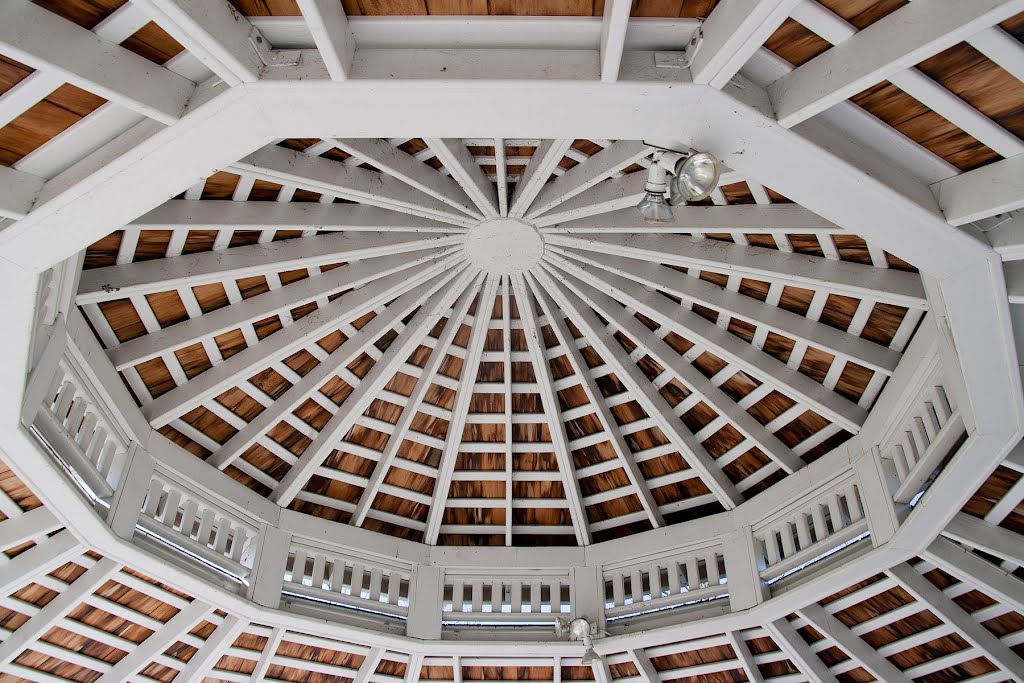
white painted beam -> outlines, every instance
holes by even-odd
[[[515,274],[511,279],[535,378],[540,388],[540,394],[550,433],[552,446],[557,460],[565,497],[568,504],[578,545],[588,545],[591,541],[591,533],[573,460],[567,446],[568,440],[549,362],[539,320],[533,307],[526,281],[521,274]]]
[[[960,225],[1024,207],[1024,153],[998,161],[933,184],[931,188],[947,220],[954,225]]]
[[[701,27],[704,37],[704,44],[694,57],[690,69],[694,82],[722,88],[735,76],[750,58],[788,17],[791,10],[798,0],[734,0],[719,3]]]
[[[329,455],[339,446],[339,442],[376,398],[380,392],[438,322],[469,283],[474,273],[467,271],[450,287],[444,287],[450,281],[445,277],[433,287],[424,286],[421,290],[408,293],[404,296],[418,295],[415,302],[423,301],[422,305],[408,325],[362,379],[297,460],[270,495],[270,499],[283,507],[287,506]],[[392,307],[404,314],[406,307],[400,299]],[[406,316],[401,316],[393,322],[398,322]]]
[[[210,612],[211,608],[197,599],[183,608],[160,628],[152,633],[125,656],[117,662],[110,671],[98,679],[97,683],[122,683],[130,679],[173,644],[188,633],[196,623]]]
[[[792,662],[803,675],[807,676],[811,683],[838,683],[838,679],[831,673],[828,666],[820,659],[787,619],[783,618],[765,625],[775,642],[789,657]]]
[[[600,183],[568,200],[547,214],[535,218],[533,222],[540,228],[550,227],[557,230],[561,223],[573,221],[572,225],[581,226],[588,222],[582,219],[611,212],[622,211],[621,217],[628,211],[633,210],[645,194],[646,173],[633,173]]]
[[[1024,609],[1024,581],[996,565],[981,558],[968,549],[943,538],[937,538],[922,555],[922,558],[934,564],[964,582],[978,587],[983,594],[1020,612]]]
[[[0,127],[5,126],[46,97],[63,84],[63,80],[53,72],[43,71],[35,71],[4,92],[0,97]]]
[[[797,614],[807,620],[814,629],[833,642],[850,657],[878,680],[888,683],[910,683],[910,679],[904,673],[848,628],[819,604],[815,603],[797,611]]]
[[[856,34],[837,48],[829,50],[801,66],[768,88],[779,122],[789,128],[891,76],[905,70],[1024,9],[1024,0],[981,0],[965,3],[954,0],[932,0],[928,2],[917,2],[901,8]]]
[[[498,215],[495,204],[494,188],[461,139],[426,138],[424,141],[456,182],[460,185],[484,216],[492,218]],[[498,164],[498,173],[500,177],[504,172],[504,164]],[[504,156],[504,146],[500,153]],[[499,180],[499,192],[501,183]]]
[[[766,683],[743,636],[742,632],[730,631],[728,635],[732,647],[736,655],[737,659],[741,662],[743,670],[747,678],[750,683]]]
[[[347,80],[356,46],[356,41],[341,3],[330,0],[297,0],[300,10],[330,75],[334,81]]]
[[[435,480],[424,539],[425,544],[436,545],[441,528],[454,470],[475,385],[499,283],[498,276],[490,275],[486,279],[477,300],[472,329],[461,371],[458,388],[456,392],[438,468],[438,476]]]
[[[637,162],[650,154],[651,149],[639,141],[619,141],[582,161],[551,182],[544,186],[531,206],[527,215],[532,218],[558,207],[571,198],[599,184],[621,170]]]
[[[23,218],[31,209],[44,185],[45,181],[41,178],[6,166],[0,166],[0,218],[6,217],[16,219]]]
[[[62,523],[45,507],[38,507],[0,522],[0,549],[11,549],[33,539],[44,538],[50,533],[62,527]]]
[[[600,44],[601,80],[609,83],[617,80],[626,39],[627,28],[629,23],[632,4],[631,0],[606,0],[603,13]]]
[[[240,14],[225,0],[133,0],[149,13],[152,19],[227,84],[232,86],[259,80],[264,65],[250,38],[255,36],[250,22]]]
[[[0,7],[0,52],[45,73],[56,76],[83,89],[115,102],[168,125],[178,120],[195,88],[193,83],[113,43],[104,40],[92,32],[29,2],[4,2]]]
[[[536,218],[542,232],[561,234],[618,233],[693,233],[810,234],[821,235],[846,233],[844,229],[796,204],[740,204],[716,206],[695,206],[687,205],[673,207],[673,218],[665,223],[653,224],[645,222],[634,207],[634,195],[628,195],[631,205],[578,219],[549,222],[550,214]],[[599,185],[599,190],[612,183],[627,180],[633,181],[634,187],[642,190],[645,174],[637,173]],[[565,205],[557,207],[559,213]]]
[[[571,138],[543,140],[535,151],[514,191],[509,211],[510,217],[519,218],[525,216],[542,190],[555,169],[563,158],[573,142]]]
[[[1020,536],[1009,530],[964,513],[958,513],[941,534],[945,537],[973,548],[978,549],[1019,566],[1024,566],[1024,546],[1021,542]]]
[[[1015,261],[1024,259],[1024,212],[1015,212],[1006,222],[987,232],[986,236],[993,247],[1004,261]]]
[[[212,634],[207,637],[203,645],[192,656],[176,678],[183,683],[199,683],[212,673],[211,670],[234,643],[238,636],[249,623],[233,614],[228,614]]]
[[[33,546],[0,566],[0,594],[9,595],[31,583],[35,578],[44,575],[80,555],[84,550],[70,531],[64,530],[48,538],[44,543]]]

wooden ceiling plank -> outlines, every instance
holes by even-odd
[[[495,218],[500,214],[495,205],[494,188],[461,139],[453,138],[427,138],[423,140],[450,174],[455,183],[462,188],[485,218]],[[505,171],[499,167],[498,173],[501,174]],[[503,146],[500,153],[504,154]]]
[[[44,185],[44,179],[16,169],[0,165],[0,219],[5,218],[19,219],[24,217],[32,208]]]
[[[474,203],[456,180],[438,173],[436,169],[380,139],[372,138],[344,139],[331,138],[330,141],[334,143],[343,151],[394,177],[475,219],[483,218],[474,206]],[[476,164],[471,164],[473,169],[480,170]]]
[[[632,173],[600,183],[566,201],[554,211],[534,219],[534,224],[540,229],[550,226],[557,228],[560,223],[581,220],[576,226],[582,226],[587,222],[582,219],[622,210],[625,217],[625,210],[632,210],[645,194],[646,173]]]
[[[754,658],[741,632],[731,631],[727,634],[736,657],[739,661],[749,683],[765,683],[765,680],[754,660]]]
[[[432,232],[453,233],[466,232],[463,228],[417,216],[359,204],[324,204],[309,202],[255,202],[235,203],[220,201],[194,201],[186,199],[171,199],[125,225],[125,231],[178,229],[193,230],[218,230],[229,228],[240,230],[299,230],[369,232]]]
[[[876,650],[859,637],[855,635],[835,617],[816,603],[796,612],[807,620],[813,628],[837,645],[858,664],[879,680],[888,683],[910,683],[910,679],[899,669],[886,659],[878,654]]]
[[[614,370],[617,378],[629,389],[645,412],[656,421],[658,427],[674,446],[688,465],[701,473],[704,482],[726,509],[733,509],[743,501],[743,497],[705,449],[672,411],[672,407],[627,355],[612,334],[589,308],[594,307],[607,320],[614,312],[601,309],[597,303],[580,296],[586,308],[577,308],[563,289],[568,283],[546,263],[544,271],[533,274],[540,284],[546,289],[601,356]],[[579,290],[571,290],[579,296]]]
[[[330,295],[351,290],[411,268],[429,267],[454,252],[447,250],[431,250],[409,255],[396,255],[362,260],[280,288],[266,292],[126,342],[108,351],[108,357],[117,369],[122,370],[168,352],[172,352],[200,341],[208,341],[231,330],[283,313]]]
[[[0,644],[0,667],[9,664],[27,648],[31,648],[36,640],[40,638],[81,603],[85,596],[90,594],[107,581],[109,577],[119,570],[119,564],[107,558],[102,558],[91,568],[78,578]]]
[[[451,287],[445,287],[448,278],[432,288],[423,288],[416,303],[423,302],[415,317],[361,381],[302,454],[270,495],[271,500],[286,507],[329,455],[339,447],[339,443],[377,397],[379,392],[411,355],[468,285],[475,274],[473,270],[459,269],[462,274],[457,277]],[[407,313],[393,322],[398,323]],[[359,482],[364,489],[367,482]]]
[[[869,341],[808,319],[808,318],[703,280],[654,263],[607,255],[587,254],[554,248],[557,253],[572,257],[576,267],[585,272],[599,273],[599,268],[631,280],[649,288],[654,288],[680,298],[691,305],[696,303],[744,321],[754,326],[853,360],[866,367],[891,375],[900,359],[900,353]]]
[[[690,69],[695,83],[709,84],[714,87],[721,89],[736,75],[748,60],[789,16],[791,10],[799,0],[754,0],[746,3],[719,3],[704,22],[699,30],[703,32],[704,43],[693,57]]]
[[[840,49],[829,50],[801,66],[767,88],[780,124],[791,127],[830,107],[905,70],[1024,9],[1024,3],[1019,0],[982,0],[965,4],[956,0],[936,0],[928,3],[916,2],[901,8],[849,38]]]
[[[229,86],[259,81],[264,65],[250,38],[254,30],[250,22],[233,8],[226,0],[132,0],[143,8],[158,25]]]
[[[778,646],[787,654],[794,665],[813,683],[838,683],[838,679],[834,676],[822,660],[818,658],[789,621],[783,618],[774,622],[768,623],[765,626]]]
[[[1024,613],[1024,581],[976,555],[972,551],[943,538],[938,538],[922,553],[922,557],[963,582],[976,587],[987,596],[1004,604],[1020,613]]]
[[[432,294],[451,279],[452,275],[439,276],[423,284],[421,288],[412,288],[404,292],[388,307],[358,331],[354,333],[315,367],[293,383],[291,387],[268,408],[264,410],[211,454],[207,462],[216,467],[223,469],[232,464],[251,446],[265,437],[266,433],[311,396],[317,394],[323,384],[341,372],[357,358],[371,348],[379,337],[392,329],[427,300]],[[363,382],[352,379],[353,387],[358,388]],[[335,416],[346,412],[339,407],[333,412]]]
[[[512,283],[535,376],[540,389],[540,394],[551,437],[551,442],[559,469],[558,474],[562,482],[565,498],[568,502],[574,534],[579,545],[590,545],[591,534],[578,480],[575,474],[575,466],[567,447],[568,440],[557,394],[554,388],[553,376],[547,358],[540,323],[531,302],[526,283],[522,275],[512,275]]]
[[[401,468],[402,463],[394,464],[400,449],[432,383],[465,320],[470,306],[481,290],[483,279],[482,274],[477,274],[474,281],[461,293],[430,356],[418,377],[406,405],[362,493],[350,519],[350,524],[357,526],[362,525],[392,465]],[[437,479],[437,470],[432,470],[427,476]],[[451,424],[451,414],[445,419]]]
[[[336,81],[343,81],[348,79],[356,46],[356,42],[343,7],[342,3],[331,0],[298,0],[298,5],[308,27],[317,48],[332,79]]]
[[[168,125],[178,120],[195,89],[194,83],[101,37],[33,3],[4,3],[0,11],[0,52],[38,70]]]
[[[212,608],[196,599],[189,606],[182,609],[172,618],[156,630],[117,663],[113,669],[100,678],[96,683],[121,683],[130,679],[165,650],[190,631],[196,623],[211,612]]]
[[[601,71],[601,81],[609,83],[617,81],[623,54],[632,5],[631,0],[606,0],[604,4],[599,51]]]
[[[565,321],[564,313],[556,308],[554,304],[532,278],[527,275],[527,281],[557,337],[566,351],[566,355],[575,374],[579,379],[588,401],[594,406],[595,412],[604,431],[604,436],[611,444],[617,458],[620,462],[631,485],[654,528],[665,526],[665,521],[651,492],[646,480],[621,432],[620,427],[598,386],[589,371],[589,367],[582,355]]]
[[[475,385],[497,291],[500,283],[495,275],[487,275],[477,302],[473,325],[452,409],[452,417],[447,429],[437,477],[435,481],[426,527],[424,542],[435,546],[441,528],[454,470]]]
[[[192,656],[176,678],[183,683],[201,683],[221,658],[233,644],[238,636],[248,624],[247,620],[228,614],[212,634],[208,636],[204,644]]]
[[[897,580],[906,590],[943,621],[954,627],[962,638],[976,648],[995,665],[999,667],[1014,680],[1019,682],[1024,680],[1024,661],[962,608],[908,564],[900,564],[885,572]]]
[[[718,386],[689,363],[658,334],[649,330],[645,325],[622,309],[612,298],[605,295],[597,288],[587,289],[587,301],[602,311],[602,315],[648,353],[656,362],[693,392],[767,455],[778,463],[789,474],[803,467],[805,463],[788,447],[722,391]]]
[[[573,139],[544,139],[534,152],[531,159],[517,185],[513,194],[509,215],[514,218],[523,218],[529,210],[546,183],[565,155],[572,143]]]
[[[927,303],[920,277],[916,274],[841,261],[837,262],[806,254],[786,253],[764,247],[747,246],[680,235],[602,235],[579,237],[548,233],[547,240],[553,245],[690,268],[706,269],[728,274],[734,274],[857,298],[867,298],[912,308],[925,308]]]
[[[231,165],[227,170],[234,173],[249,173],[263,180],[284,185],[289,185],[370,205],[441,221],[468,228],[475,222],[462,212],[455,213],[450,206],[394,177],[378,172],[324,158],[311,156],[271,144]]]
[[[824,388],[821,384],[719,327],[695,313],[677,305],[669,299],[646,289],[640,285],[610,273],[603,273],[599,279],[552,255],[547,258],[584,283],[585,291],[566,281],[585,301],[592,297],[591,292],[612,291],[621,302],[651,318],[692,342],[701,344],[726,361],[737,364],[740,368],[772,386],[788,396],[812,408],[828,419],[856,433],[866,417],[867,411],[839,395]]]
[[[216,252],[202,252],[174,257],[99,268],[84,271],[76,301],[80,304],[120,299],[134,295],[141,295],[200,285],[323,265],[459,245],[463,239],[460,235],[415,237],[411,240],[402,234],[384,233],[340,233],[237,247]]]
[[[342,322],[351,321],[418,287],[427,287],[426,282],[432,278],[439,278],[443,282],[454,276],[454,272],[444,272],[459,262],[461,256],[454,256],[442,260],[412,277],[399,273],[374,282],[340,297],[327,306],[316,310],[289,326],[261,340],[227,359],[222,363],[191,379],[188,384],[165,393],[143,408],[144,413],[153,425],[161,426],[181,414],[218,395],[256,372],[306,346],[340,326]]]
[[[702,232],[744,234],[770,234],[777,238],[787,234],[847,234],[845,230],[796,204],[750,205],[737,204],[724,206],[700,206],[688,205],[673,207],[673,219],[663,224],[645,223],[632,206],[580,219],[542,225],[541,232],[558,234],[619,233],[647,233],[651,234],[687,232]],[[544,221],[546,217],[539,217],[537,221]],[[634,178],[635,174],[623,178]]]
[[[616,173],[646,157],[651,153],[652,149],[639,141],[619,141],[577,164],[555,180],[545,185],[531,206],[527,215],[532,218],[558,207],[568,200],[612,177]]]

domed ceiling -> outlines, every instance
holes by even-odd
[[[88,249],[77,301],[151,423],[166,436],[281,506],[432,544],[585,544],[732,509],[856,434],[925,310],[923,284],[912,266],[731,170],[708,201],[676,208],[672,223],[648,225],[633,207],[643,193],[652,147],[630,140],[287,139],[241,160]]]

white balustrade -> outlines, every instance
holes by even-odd
[[[754,538],[765,564],[760,576],[766,581],[776,579],[856,538],[867,530],[864,507],[855,481],[851,476],[834,483],[826,490],[781,515],[777,515],[754,527]]]
[[[202,497],[157,475],[153,477],[139,520],[139,525],[146,531],[173,545],[179,546],[188,552],[240,579],[248,575],[250,562],[246,554],[256,539],[257,529],[239,518],[223,506]]]
[[[571,614],[572,591],[569,571],[562,570],[536,570],[513,574],[489,573],[478,571],[459,572],[456,568],[445,571],[442,607],[442,621],[447,625],[490,623],[499,623],[509,625],[553,625],[555,616]]]
[[[606,617],[610,620],[664,611],[714,599],[728,594],[726,567],[720,545],[681,553],[642,563],[604,569]]]
[[[283,593],[379,615],[401,618],[407,618],[409,607],[409,595],[412,573],[412,566],[390,565],[370,559],[336,553],[300,543],[293,543],[290,550],[282,589]]]
[[[43,404],[33,420],[33,427],[49,445],[52,451],[73,473],[80,483],[97,499],[106,499],[113,493],[127,449],[127,443],[105,414],[100,403],[88,389],[88,385],[65,358],[60,361],[43,400]]]

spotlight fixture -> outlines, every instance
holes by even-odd
[[[659,148],[653,156],[645,189],[645,195],[636,208],[647,223],[663,223],[669,221],[674,217],[670,207],[707,198],[718,185],[721,163],[708,152],[694,152],[682,153]]]
[[[600,660],[600,656],[595,653],[593,646],[593,637],[598,631],[586,618],[577,618],[568,622],[556,616],[554,628],[556,636],[561,637],[567,635],[569,640],[582,642],[585,648],[584,653],[581,659],[581,664],[588,665]]]

